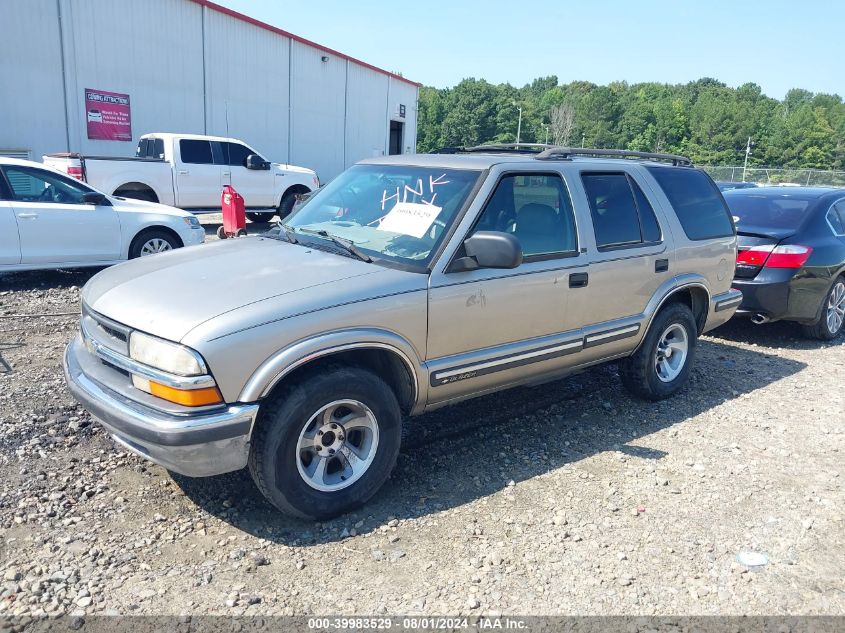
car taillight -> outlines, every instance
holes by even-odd
[[[763,245],[750,248],[737,254],[737,264],[759,267],[764,265],[764,264],[774,249],[774,245]]]
[[[67,171],[68,175],[81,181],[83,178],[83,171],[81,166],[68,166]]]
[[[769,245],[754,246],[737,254],[737,264],[757,267],[778,268],[799,268],[803,266],[814,249],[810,247],[798,245],[783,245],[779,246]]]
[[[798,245],[783,245],[775,248],[772,252],[765,264],[766,267],[773,268],[799,268],[803,266],[809,257],[813,250],[811,247]]]

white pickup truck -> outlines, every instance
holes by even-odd
[[[289,214],[299,194],[305,194],[318,188],[320,183],[314,171],[303,167],[268,162],[257,151],[238,139],[202,135],[155,133],[141,136],[135,158],[90,156],[73,153],[48,154],[42,157],[44,163],[111,195],[163,203],[196,213],[220,211],[222,187],[231,184],[244,199],[248,217],[255,222],[270,221],[277,212],[282,219]]]

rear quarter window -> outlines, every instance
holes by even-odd
[[[647,167],[669,200],[678,218],[687,237],[692,240],[703,240],[731,236],[735,231],[728,209],[717,187],[707,175],[699,170],[686,167]]]

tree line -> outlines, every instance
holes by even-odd
[[[515,142],[522,108],[520,141],[597,148],[619,148],[642,151],[677,153],[691,157],[697,164],[736,165],[744,161],[749,137],[752,144],[749,165],[777,167],[845,170],[845,104],[840,96],[792,88],[781,101],[764,95],[759,85],[749,82],[735,89],[708,77],[685,84],[637,83],[616,82],[603,86],[580,80],[561,85],[555,76],[539,78],[521,88],[469,78],[448,89],[425,87],[420,89],[418,123],[418,151],[425,152],[444,147]]]

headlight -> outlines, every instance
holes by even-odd
[[[152,367],[175,374],[187,376],[204,375],[207,371],[205,365],[200,356],[195,352],[181,345],[169,342],[138,332],[131,332],[129,345],[130,357],[134,360]]]
[[[184,222],[191,228],[196,228],[200,227],[200,223],[198,219],[194,216],[189,216],[187,217],[183,217]]]

